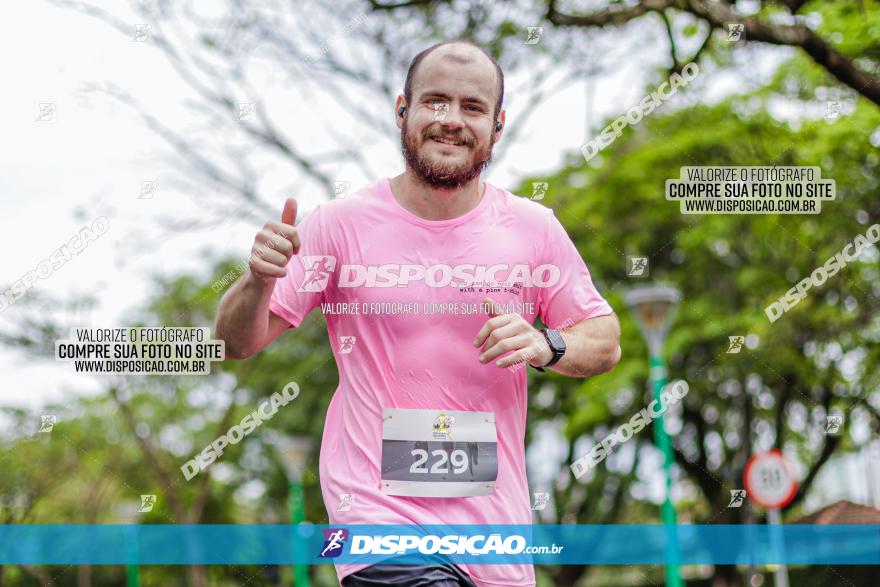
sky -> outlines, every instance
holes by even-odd
[[[147,127],[133,110],[88,87],[109,82],[136,96],[145,109],[171,128],[183,128],[192,122],[190,112],[181,105],[195,96],[151,41],[135,42],[135,25],[140,22],[126,2],[101,2],[101,6],[132,26],[128,37],[100,20],[40,1],[19,5],[20,18],[0,23],[0,49],[6,55],[26,56],[7,63],[2,116],[3,139],[0,148],[4,168],[0,180],[4,213],[0,218],[0,247],[15,254],[5,255],[2,284],[14,283],[100,215],[110,219],[110,229],[83,252],[48,277],[36,282],[31,292],[91,292],[99,297],[98,309],[83,318],[93,326],[117,326],[151,295],[149,276],[156,271],[166,275],[204,269],[197,251],[206,247],[217,257],[227,254],[245,257],[262,222],[231,222],[221,230],[189,231],[167,238],[159,228],[159,217],[197,218],[201,210],[190,193],[174,190],[159,179],[167,175],[171,148]],[[575,152],[588,137],[590,124],[619,112],[621,103],[634,105],[640,98],[634,78],[641,75],[633,58],[593,84],[575,83],[548,97],[527,122],[518,142],[510,146],[504,158],[492,164],[484,178],[510,190],[525,177],[553,171],[562,164],[565,152]],[[26,405],[34,408],[76,390],[97,389],[92,377],[74,375],[66,364],[34,363],[23,367],[18,355],[3,348],[0,359],[0,405]],[[402,171],[402,159],[396,142],[366,140],[365,155],[379,174],[389,176]],[[337,114],[328,110],[325,120],[293,109],[277,116],[292,118],[288,128],[308,137],[321,137],[325,123]],[[719,75],[707,91],[719,95],[764,81],[772,71],[772,58],[765,72],[745,70],[748,80]],[[278,216],[291,180],[269,169],[261,182],[267,200],[277,202]],[[376,181],[350,166],[336,172],[355,187]],[[301,216],[326,197],[313,192],[296,193]],[[507,94],[508,127],[518,124],[518,96]],[[138,198],[143,181],[156,181],[157,190],[151,199]],[[54,104],[52,120],[38,120],[40,104]],[[270,88],[262,93],[268,98],[277,92],[279,103],[288,97],[284,89]],[[527,74],[509,75],[508,89],[528,79]],[[588,98],[593,106],[589,124],[584,103]],[[265,64],[257,63],[253,68],[265,75]],[[328,42],[331,52],[341,42]],[[317,96],[313,103],[327,104]],[[15,304],[4,312],[15,313]]]
[[[231,222],[219,230],[189,230],[168,236],[159,228],[159,217],[195,218],[204,212],[204,202],[157,179],[168,176],[170,149],[131,109],[87,88],[95,84],[112,83],[137,97],[144,107],[171,128],[186,128],[192,121],[184,103],[196,97],[150,40],[134,42],[137,18],[123,1],[100,2],[101,6],[132,26],[129,37],[96,19],[40,1],[17,4],[15,19],[0,19],[0,53],[16,58],[5,60],[3,100],[8,105],[0,111],[0,157],[3,167],[0,177],[0,250],[6,251],[0,283],[11,285],[97,217],[107,216],[110,228],[78,255],[26,293],[93,293],[99,301],[96,310],[74,317],[79,326],[126,326],[132,314],[154,295],[150,275],[209,271],[200,252],[207,247],[215,258],[230,254],[244,259],[263,220]],[[597,121],[624,113],[621,104],[635,105],[641,97],[646,63],[656,63],[665,56],[646,46],[640,55],[628,55],[619,67],[592,82],[577,82],[547,98],[528,121],[519,140],[484,178],[510,190],[526,177],[554,171],[562,164],[565,152],[574,152],[598,130]],[[44,404],[99,391],[101,380],[73,373],[70,363],[35,362],[5,348],[0,349],[0,405],[22,406],[38,412]],[[709,100],[764,83],[786,53],[768,49],[757,62],[746,54],[738,56],[738,66],[723,73],[702,73],[695,83]],[[319,106],[319,111],[291,108],[280,113],[276,125],[319,141],[337,113]],[[370,141],[362,129],[355,132],[373,169],[386,177],[402,171],[402,159],[395,141]],[[268,168],[259,186],[268,201],[277,202],[279,218],[283,199],[290,194],[290,178]],[[336,173],[356,187],[377,180],[346,166]],[[522,110],[516,95],[507,96],[507,125],[517,125]],[[313,192],[297,193],[301,215],[326,197]],[[260,92],[272,104],[289,98],[290,88],[268,87]],[[139,198],[143,181],[158,182],[153,198]],[[40,104],[54,104],[51,120],[40,120]],[[528,80],[528,72],[510,75],[509,88]],[[13,305],[0,314],[0,326],[21,309]],[[255,71],[267,72],[265,64],[255,63]]]

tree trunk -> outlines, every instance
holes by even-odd
[[[78,568],[78,587],[91,587],[91,565],[80,565]]]
[[[557,572],[553,574],[554,584],[557,587],[574,587],[585,577],[589,570],[589,565],[562,565],[557,568]]]
[[[733,565],[715,565],[715,572],[711,583],[712,587],[741,587],[741,585],[735,564]]]
[[[207,587],[207,583],[205,574],[204,567],[200,565],[191,565],[187,567],[188,585],[195,587]]]

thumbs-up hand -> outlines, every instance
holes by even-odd
[[[297,202],[292,198],[288,198],[285,202],[281,217],[281,221],[269,220],[256,235],[249,262],[251,272],[265,281],[270,281],[286,275],[286,266],[291,256],[299,252],[301,244],[297,229],[294,226],[297,214]]]
[[[502,368],[526,361],[535,366],[545,366],[553,357],[553,353],[542,333],[526,321],[522,315],[514,313],[503,313],[501,306],[488,297],[483,299],[483,305],[487,310],[489,318],[478,333],[473,343],[475,347],[481,347],[479,361],[484,364],[505,353],[511,354],[495,362],[495,365]]]
[[[294,226],[297,214],[297,202],[292,198],[287,198],[284,205],[281,218],[281,222],[290,226]]]

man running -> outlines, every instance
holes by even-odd
[[[430,47],[413,59],[395,109],[406,165],[405,173],[378,181],[345,198],[320,204],[296,228],[297,202],[288,198],[279,221],[269,220],[256,237],[248,273],[231,287],[220,303],[215,336],[225,341],[227,358],[244,359],[260,351],[290,327],[298,327],[309,312],[321,304],[333,304],[349,311],[326,313],[328,333],[341,380],[328,407],[320,454],[319,477],[331,524],[532,524],[524,445],[527,408],[526,364],[576,378],[610,371],[620,358],[618,320],[592,283],[588,268],[551,209],[479,180],[504,129],[503,72],[481,47],[457,40]],[[437,565],[336,565],[343,586],[404,585],[513,587],[536,585],[532,565]],[[539,315],[549,328],[543,331],[531,326]],[[350,496],[350,507],[336,508],[342,495]]]

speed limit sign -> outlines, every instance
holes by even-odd
[[[795,496],[797,489],[797,484],[793,471],[780,450],[775,449],[770,451],[753,455],[749,460],[745,468],[744,481],[748,497],[755,503],[767,509],[780,509],[789,503]]]

